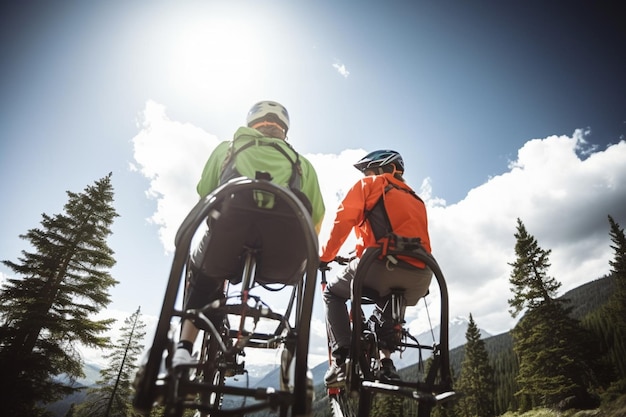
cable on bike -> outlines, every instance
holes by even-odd
[[[434,333],[433,326],[432,324],[428,306],[428,304],[425,297],[423,297],[425,308],[427,315],[429,326],[433,342],[436,340]]]

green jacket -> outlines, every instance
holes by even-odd
[[[280,185],[287,186],[292,172],[292,165],[284,155],[271,146],[252,146],[237,154],[235,161],[237,171],[244,176],[254,178],[257,171],[270,173],[275,183]],[[315,229],[318,233],[325,213],[325,209],[315,169],[307,159],[300,155],[300,162],[302,170],[301,190],[308,198],[312,206],[312,218]],[[223,165],[231,145],[231,141],[223,141],[214,150],[207,161],[203,170],[202,176],[197,186],[197,192],[202,199],[218,187]],[[233,141],[235,150],[249,142],[254,141],[268,143],[274,142],[283,148],[294,161],[296,157],[293,150],[281,139],[266,137],[258,130],[246,127],[240,127],[235,133]]]

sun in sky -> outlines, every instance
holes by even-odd
[[[233,19],[205,18],[199,17],[188,22],[172,38],[172,60],[169,68],[172,78],[176,78],[178,83],[184,83],[189,91],[194,88],[211,93],[226,100],[230,97],[238,97],[249,90],[260,79],[264,79],[264,53],[273,46],[267,42],[265,46],[258,41],[263,38],[248,23]]]

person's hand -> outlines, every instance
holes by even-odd
[[[325,271],[331,269],[328,266],[328,262],[322,261],[320,261],[318,268],[321,271]]]
[[[349,263],[350,259],[345,257],[337,256],[334,260],[340,265],[345,265]]]

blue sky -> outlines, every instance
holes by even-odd
[[[516,2],[328,1],[302,2],[284,1],[26,2],[0,6],[0,189],[4,204],[0,224],[0,258],[15,261],[26,247],[18,235],[40,224],[42,213],[61,213],[68,189],[77,192],[112,171],[119,215],[110,242],[118,262],[112,273],[120,283],[113,291],[110,313],[123,320],[141,305],[145,316],[158,315],[172,256],[172,237],[183,216],[196,201],[195,186],[206,157],[219,141],[229,139],[253,103],[266,98],[282,102],[289,110],[292,122],[288,140],[317,166],[328,210],[323,240],[339,196],[358,177],[351,164],[372,149],[391,148],[402,152],[407,166],[406,179],[429,203],[433,249],[449,281],[452,315],[473,315],[478,325],[496,335],[515,325],[507,310],[509,265],[514,259],[515,218],[520,217],[543,248],[553,250],[551,273],[567,290],[608,273],[609,248],[607,213],[626,226],[626,57],[623,13],[596,2]],[[11,273],[1,266],[2,278]]]

